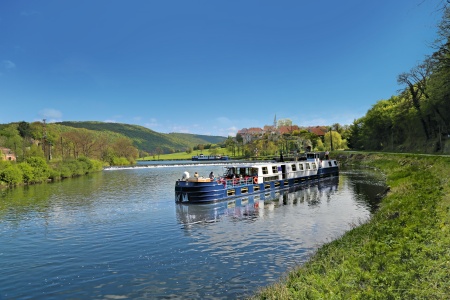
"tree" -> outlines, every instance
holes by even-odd
[[[342,149],[343,149],[343,143],[341,135],[336,131],[332,130],[334,131],[329,131],[325,134],[324,139],[324,147],[327,149],[331,149],[332,142],[333,144],[333,149],[331,150]]]
[[[348,146],[350,149],[359,150],[363,150],[364,148],[363,138],[362,127],[364,123],[363,118],[362,118],[354,120],[353,125],[350,125],[349,129],[348,142]]]
[[[225,142],[225,143],[227,150],[231,152],[234,157],[236,155],[235,150],[236,152],[236,142],[234,138],[230,136],[228,136]]]
[[[50,169],[45,159],[41,157],[29,157],[31,158],[27,158],[26,162],[32,167],[33,171],[32,177],[35,182],[43,182],[47,181],[50,175]]]
[[[163,152],[162,148],[160,147],[156,147],[156,149],[155,149],[157,156],[158,154],[158,158],[159,160],[160,156]]]
[[[409,93],[409,95],[414,107],[417,111],[419,117],[427,140],[429,140],[430,136],[429,129],[421,109],[421,98],[424,97],[428,98],[427,89],[427,81],[431,74],[432,64],[430,59],[426,59],[423,63],[419,64],[408,72],[403,73],[398,76],[397,82],[402,85],[407,85],[405,93]]]
[[[27,138],[31,137],[31,129],[30,124],[24,121],[23,121],[18,124],[17,128],[21,137],[23,138]]]
[[[291,120],[287,118],[283,119],[278,120],[277,125],[278,127],[287,126],[292,126],[292,120]]]
[[[242,135],[238,133],[236,135],[237,149],[239,154],[239,151],[242,156],[243,150],[243,140],[244,142]]]
[[[0,146],[5,147],[10,149],[14,152],[16,156],[23,157],[23,148],[22,146],[23,142],[23,138],[21,137],[17,128],[17,124],[10,124],[1,130],[0,131],[0,136],[2,136],[5,138],[2,138]]]
[[[111,146],[116,157],[123,157],[127,159],[130,163],[133,163],[138,156],[138,149],[134,147],[132,142],[130,138],[123,137],[116,139],[114,142]]]

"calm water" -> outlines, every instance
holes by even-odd
[[[217,174],[223,173],[223,166],[216,165],[200,166],[180,166],[174,163],[172,165],[110,170],[93,175],[61,182],[0,191],[0,299],[123,299],[127,298],[140,299],[154,298],[165,299],[187,298],[194,299],[212,298],[217,299],[239,298],[275,281],[296,265],[303,263],[319,246],[341,235],[353,225],[367,219],[376,206],[376,195],[384,189],[380,180],[360,171],[342,171],[339,178],[329,179],[303,187],[295,191],[264,195],[209,205],[181,205],[174,202],[174,181],[181,177],[183,171],[198,171],[205,176],[212,170]]]

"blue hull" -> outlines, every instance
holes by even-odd
[[[339,174],[339,170],[337,166],[336,167],[322,168],[318,170],[317,174],[309,176],[268,181],[263,183],[243,182],[235,182],[229,181],[221,183],[216,181],[210,182],[199,182],[177,181],[175,187],[175,201],[182,203],[203,203],[226,200],[249,195],[253,195],[266,192],[286,189],[297,186],[303,183],[326,177],[335,176]]]

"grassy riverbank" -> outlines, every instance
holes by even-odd
[[[348,232],[340,238],[320,248],[308,263],[293,270],[278,283],[260,291],[252,298],[257,299],[448,299],[450,292],[450,158],[444,157],[411,155],[365,154],[346,155],[342,154],[339,159],[341,163],[365,165],[376,168],[385,174],[390,191],[382,201],[379,210],[370,221]]]

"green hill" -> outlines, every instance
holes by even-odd
[[[98,131],[107,131],[119,133],[132,139],[135,146],[139,149],[148,152],[153,152],[158,147],[166,153],[174,151],[183,151],[189,147],[193,147],[199,144],[218,144],[224,142],[226,138],[219,136],[212,136],[191,134],[179,133],[168,133],[170,134],[159,133],[142,126],[118,123],[111,123],[91,121],[76,122],[72,121],[65,121],[57,123],[56,124],[77,128],[83,128]]]

